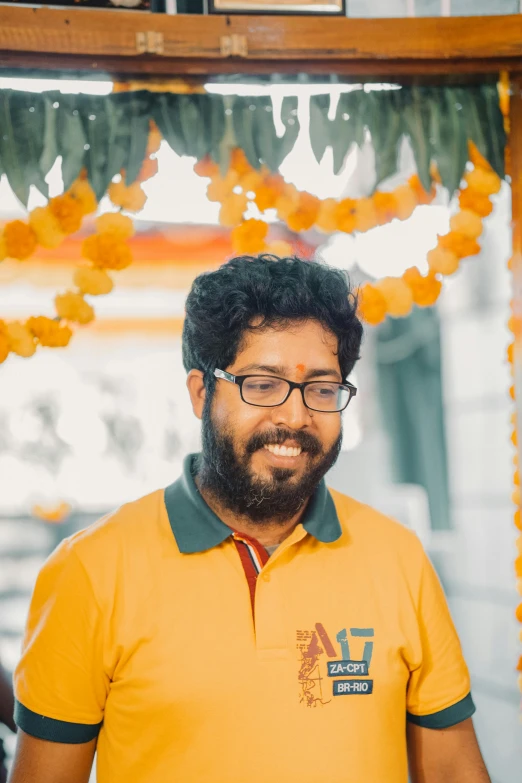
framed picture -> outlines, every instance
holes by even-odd
[[[215,14],[269,14],[274,15],[278,14],[287,15],[293,14],[302,15],[345,15],[345,0],[209,0],[209,12]]]

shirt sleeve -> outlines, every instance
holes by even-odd
[[[470,691],[470,679],[458,636],[453,623],[442,587],[433,567],[423,551],[417,612],[420,644],[420,655],[417,663],[410,673],[407,694],[407,720],[424,728],[438,729],[447,728],[465,720],[473,715],[475,708]]]
[[[33,736],[50,741],[76,744],[90,741],[96,737],[101,726],[105,702],[109,686],[109,678],[104,674],[103,659],[103,631],[102,618],[88,574],[70,542],[65,540],[45,564],[38,577],[30,605],[21,659],[15,672],[15,720],[20,729]]]

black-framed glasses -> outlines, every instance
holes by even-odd
[[[285,403],[294,389],[299,389],[305,406],[310,409],[319,412],[341,412],[346,408],[351,400],[356,394],[357,388],[349,383],[341,384],[329,381],[309,381],[297,383],[276,376],[250,375],[237,376],[219,369],[214,369],[215,377],[239,385],[241,398],[247,404],[259,407],[276,407]]]

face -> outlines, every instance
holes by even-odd
[[[188,384],[195,412],[202,420],[203,459],[199,475],[202,486],[230,509],[257,522],[287,521],[298,512],[337,458],[341,443],[341,414],[312,411],[305,407],[300,390],[293,390],[286,402],[276,407],[264,408],[249,405],[242,401],[238,385],[219,379],[212,400],[206,400],[200,372],[194,371],[189,374]],[[343,382],[337,357],[337,339],[317,322],[311,321],[284,329],[268,329],[249,332],[232,366],[221,368],[237,376],[250,374],[282,377],[297,382],[316,380]]]

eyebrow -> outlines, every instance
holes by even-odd
[[[253,363],[242,368],[235,373],[237,375],[242,375],[252,371],[256,371],[263,372],[284,377],[286,377],[286,368],[281,366],[277,366],[257,364]],[[339,371],[332,368],[315,368],[306,372],[304,377],[309,380],[316,378],[327,376],[332,376],[341,383],[342,381]]]

